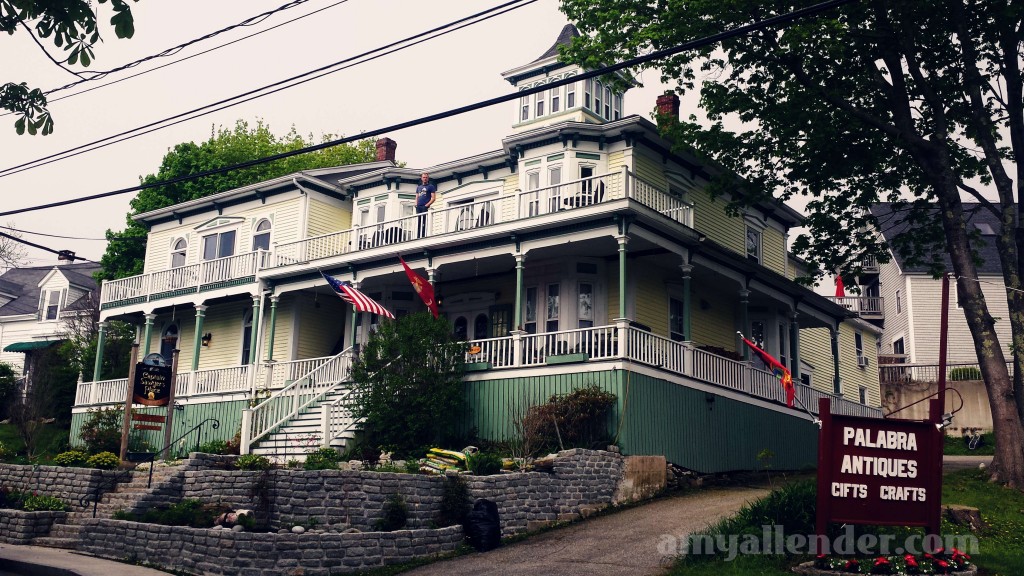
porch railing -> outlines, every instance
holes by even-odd
[[[271,390],[277,390],[289,384],[300,377],[314,370],[334,356],[321,357],[280,362],[274,362],[262,364],[257,371],[255,384],[259,387],[267,388]]]
[[[879,316],[883,314],[883,309],[884,299],[881,297],[828,297],[834,302],[847,309],[865,316]]]
[[[884,383],[917,382],[937,382],[939,374],[939,368],[937,363],[898,363],[884,364],[880,362],[878,367],[879,373],[879,380]],[[981,378],[980,365],[977,363],[955,363],[947,363],[946,370],[946,376],[947,384],[960,380],[976,380]],[[1007,362],[1007,369],[1011,379],[1014,375],[1013,362]]]
[[[304,409],[320,399],[336,385],[348,377],[351,367],[352,349],[349,348],[328,360],[273,394],[255,407],[243,411],[241,431],[241,450],[247,454],[251,445],[297,415]]]
[[[178,291],[195,292],[205,286],[216,285],[250,278],[255,276],[258,271],[269,266],[272,260],[270,252],[262,250],[250,252],[156,272],[114,280],[104,281],[101,290],[101,305],[122,301],[145,300],[154,295],[173,293]]]

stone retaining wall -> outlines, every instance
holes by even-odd
[[[259,518],[273,527],[287,527],[291,524],[312,524],[329,529],[357,528],[362,531],[373,530],[388,497],[397,494],[402,496],[408,507],[407,527],[411,529],[429,528],[437,515],[444,490],[444,478],[438,476],[344,470],[309,471],[282,469],[260,472],[200,469],[185,471],[180,497],[256,510]],[[627,458],[611,452],[576,449],[559,452],[552,472],[528,472],[481,477],[467,476],[471,499],[487,498],[498,504],[504,535],[511,535],[536,527],[533,523],[572,519],[611,504],[617,488],[622,481]],[[154,499],[149,499],[133,511],[139,512],[153,504]],[[169,498],[167,504],[177,500]]]
[[[463,542],[462,528],[458,526],[433,530],[402,530],[393,532],[349,533],[325,533],[309,532],[301,534],[254,533],[163,526],[105,519],[88,519],[82,530],[90,536],[79,541],[77,551],[103,557],[117,559],[142,559],[169,569],[212,575],[278,576],[284,574],[301,574],[305,575],[347,573],[434,556],[453,551]]]
[[[66,512],[54,511],[42,511],[30,512],[18,510],[0,509],[0,542],[11,544],[29,544],[33,538],[47,535],[50,531],[52,524],[56,521],[63,522],[66,517]]]
[[[0,464],[0,487],[24,492],[35,491],[41,494],[58,497],[76,506],[82,497],[93,494],[106,479],[115,477],[119,471],[108,471],[86,468]]]

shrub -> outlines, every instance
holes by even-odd
[[[485,453],[481,452],[468,457],[468,465],[473,474],[483,476],[497,474],[502,470],[502,460],[500,456],[492,453]]]
[[[253,454],[246,454],[239,456],[235,463],[236,467],[241,470],[269,470],[272,466],[270,460],[264,456]]]
[[[205,528],[212,527],[216,518],[223,512],[223,506],[207,505],[196,499],[187,499],[170,506],[161,506],[147,510],[143,514],[118,513],[115,519],[120,519],[172,526],[188,526],[196,528]]]
[[[315,470],[336,469],[341,456],[335,449],[328,447],[323,447],[308,454],[305,461],[304,466],[304,470]]]
[[[0,442],[0,460],[3,460],[13,455],[3,443],[4,442]]]
[[[84,467],[90,457],[85,452],[78,450],[70,450],[59,454],[53,459],[56,465],[66,467]]]
[[[446,476],[438,514],[435,522],[438,527],[444,527],[463,524],[471,508],[470,496],[466,480],[461,476]]]
[[[22,509],[24,500],[29,496],[22,492],[8,488],[0,488],[0,509]]]
[[[89,410],[89,414],[80,431],[81,440],[85,443],[88,452],[93,454],[103,452],[117,452],[120,448],[122,429],[123,408]]]
[[[530,407],[524,419],[523,428],[535,431],[544,449],[553,450],[561,448],[594,448],[608,443],[608,416],[616,400],[616,396],[595,386],[590,386],[572,391],[568,394],[551,396],[546,404]]]
[[[120,458],[113,453],[104,451],[89,457],[86,463],[88,467],[96,468],[106,470],[114,469],[120,466]]]
[[[198,447],[197,451],[201,453],[214,454],[227,454],[228,447],[227,442],[220,440],[215,440],[203,443]]]
[[[404,499],[401,495],[396,493],[388,497],[385,501],[382,510],[382,517],[376,522],[374,526],[376,530],[388,532],[398,530],[402,528],[406,525],[408,514],[408,507]]]
[[[954,381],[982,380],[982,375],[980,369],[976,367],[967,366],[969,367],[959,367],[951,369],[949,375],[949,380]]]
[[[69,505],[62,499],[46,495],[34,495],[25,498],[22,508],[26,511],[32,512],[37,511],[64,511],[69,509]]]

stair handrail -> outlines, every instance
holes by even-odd
[[[321,438],[324,446],[329,446],[331,441],[337,436],[352,428],[357,423],[357,419],[352,414],[351,408],[348,408],[348,412],[351,416],[351,420],[348,425],[334,432],[334,414],[338,407],[344,403],[350,406],[354,403],[349,401],[358,397],[356,388],[352,387],[343,394],[330,402],[325,404],[321,416]],[[402,358],[402,355],[398,355],[370,376],[370,379],[389,367],[395,362]]]
[[[156,452],[136,453],[134,454],[145,454],[144,458],[137,462],[150,464],[147,484],[147,488],[151,488],[154,464],[157,457],[165,452],[172,446],[192,433],[198,431],[196,444],[197,452],[201,442],[201,428],[211,421],[211,428],[216,429],[221,425],[218,419],[210,417],[194,426],[176,439],[170,442],[160,450]],[[91,503],[93,507],[93,517],[96,518],[98,503],[106,489],[114,488],[118,484],[131,479],[133,468],[125,468],[118,473],[100,482],[92,492],[82,496],[79,501],[80,507],[86,507],[90,505],[89,497],[92,497]]]
[[[285,422],[297,416],[299,412],[314,402],[318,401],[336,384],[350,377],[353,346],[349,347],[292,382],[255,406],[243,411],[241,453],[247,453],[252,445]],[[328,378],[329,383],[322,385],[318,376],[332,370],[339,370],[344,374],[339,378]]]

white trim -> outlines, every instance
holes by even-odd
[[[905,341],[905,349],[908,356],[907,360],[911,363],[916,362],[917,355],[915,349],[917,341],[914,325],[914,318],[912,302],[912,277],[905,277],[904,284],[906,299],[907,329],[910,346],[907,346]]]

